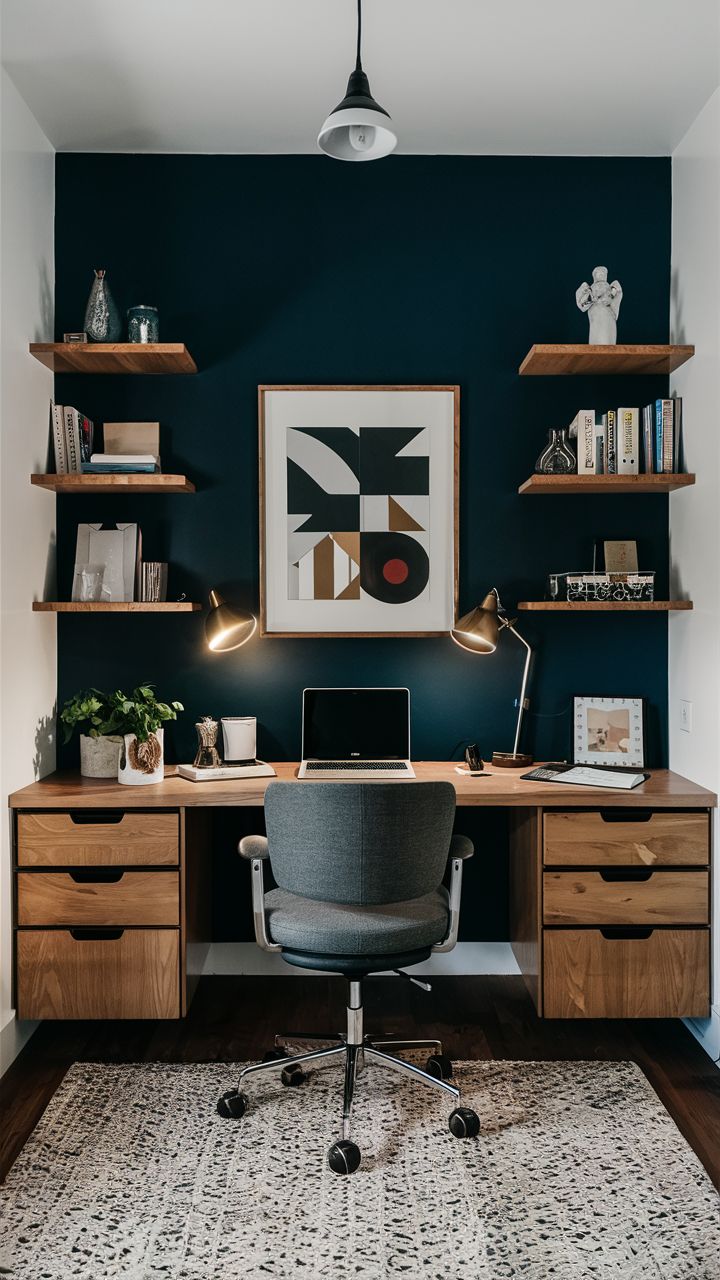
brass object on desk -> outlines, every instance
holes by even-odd
[[[495,652],[501,631],[507,629],[515,636],[526,649],[526,655],[521,688],[514,746],[512,752],[492,752],[492,763],[499,767],[526,767],[533,763],[533,755],[518,752],[523,715],[529,704],[526,695],[530,662],[532,651],[530,646],[514,627],[514,619],[509,619],[502,610],[497,589],[493,588],[475,608],[458,620],[451,633],[452,639],[461,647],[475,653],[490,654]]]

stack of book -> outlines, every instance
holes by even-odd
[[[79,473],[90,460],[92,455],[94,437],[94,425],[92,421],[73,407],[50,403],[50,423],[56,474]]]
[[[642,410],[642,438],[640,432],[640,408],[622,407],[599,413],[595,409],[579,410],[569,427],[569,435],[577,439],[577,470],[579,475],[616,474],[623,475],[645,473],[678,474],[681,466],[682,398],[656,400]]]
[[[82,468],[84,473],[93,474],[155,473],[160,471],[159,440],[159,422],[126,422],[118,423],[106,422],[103,426],[103,439],[104,451],[92,453]]]

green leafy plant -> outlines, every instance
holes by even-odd
[[[177,712],[184,710],[183,704],[177,701],[169,703],[158,701],[152,684],[145,684],[135,688],[129,696],[120,691],[113,693],[108,699],[118,733],[135,735],[139,743],[144,742],[161,727],[164,722],[177,719]]]
[[[60,720],[62,724],[64,743],[69,742],[75,730],[93,738],[106,735],[111,736],[121,732],[114,707],[109,696],[98,689],[92,688],[78,693],[66,701],[60,714]]]

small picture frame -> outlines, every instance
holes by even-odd
[[[645,706],[643,697],[616,697],[577,695],[573,698],[572,764],[614,767],[645,768]]]

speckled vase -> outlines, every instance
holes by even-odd
[[[122,323],[119,311],[109,290],[104,269],[95,269],[95,277],[86,306],[84,328],[90,341],[101,343],[118,342],[122,335]]]

